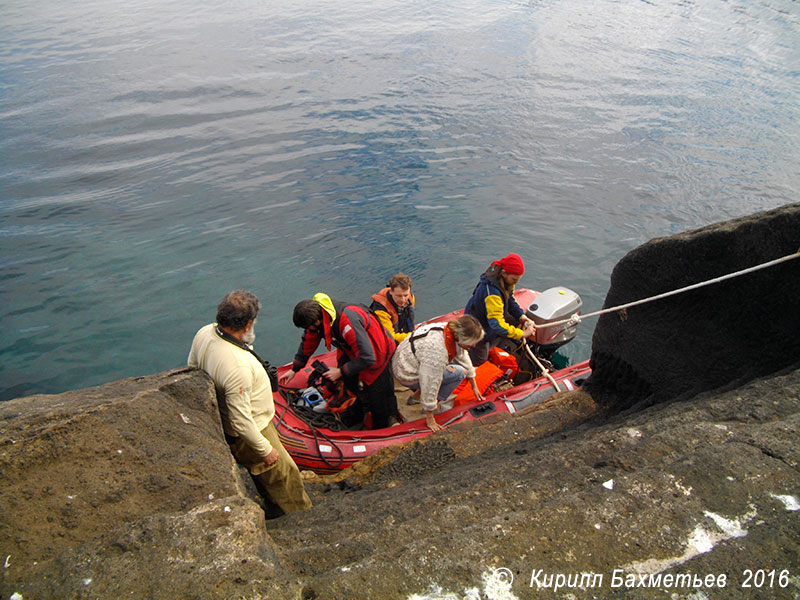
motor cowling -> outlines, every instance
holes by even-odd
[[[526,315],[533,320],[536,326],[535,338],[531,340],[546,354],[551,353],[574,338],[577,333],[578,323],[563,323],[559,325],[548,325],[566,320],[579,313],[582,306],[582,300],[576,292],[564,287],[552,287],[539,294],[526,310]]]

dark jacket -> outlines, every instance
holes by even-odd
[[[517,323],[524,312],[514,298],[513,289],[504,291],[499,278],[501,269],[499,266],[490,266],[482,276],[465,308],[465,313],[474,316],[483,326],[485,333],[485,339],[489,341],[501,337],[517,340],[523,339],[523,330],[511,324]]]

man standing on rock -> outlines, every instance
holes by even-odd
[[[272,420],[275,414],[271,382],[264,365],[251,349],[255,338],[254,327],[260,304],[256,296],[246,290],[235,290],[226,295],[218,306],[216,321],[201,328],[194,337],[188,360],[189,366],[203,369],[214,382],[226,439],[237,462],[246,466],[271,510],[275,505],[284,513],[311,508],[311,502],[304,489],[299,470],[281,443]]]

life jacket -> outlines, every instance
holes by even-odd
[[[356,396],[348,390],[341,379],[335,382],[330,382],[331,386],[325,385],[323,395],[327,399],[325,407],[327,411],[337,414],[342,414],[355,402]]]
[[[383,310],[389,314],[395,333],[407,333],[414,330],[414,315],[415,298],[413,292],[407,305],[400,310],[389,293],[391,288],[387,287],[374,294],[371,298],[373,302],[370,308],[374,311]]]
[[[384,370],[387,366],[396,347],[395,342],[374,314],[364,306],[336,302],[337,318],[328,326],[331,333],[331,342],[340,352],[339,360],[344,376],[350,376],[357,375],[358,379],[365,385],[371,385]],[[365,333],[374,353],[374,363],[358,370],[357,373],[348,372],[348,364],[359,361],[360,357],[358,338]],[[350,319],[352,314],[358,315],[363,323],[363,334],[360,328],[354,329]],[[330,318],[327,312],[323,311],[323,322]],[[341,360],[346,357],[346,361]]]
[[[515,356],[498,347],[494,347],[489,350],[488,361],[496,365],[501,369],[503,373],[508,379],[512,379],[516,375],[519,370],[518,362]]]
[[[416,355],[415,341],[423,338],[433,331],[441,331],[443,335],[445,345],[448,355],[448,361],[452,361],[455,357],[457,352],[457,346],[451,329],[445,325],[438,326],[434,325],[426,328],[423,326],[409,337],[409,343],[413,354]]]
[[[337,361],[345,377],[355,377],[365,385],[371,385],[387,366],[396,347],[395,342],[374,314],[362,305],[334,302],[326,294],[318,293],[312,298],[321,305],[323,326],[321,332],[308,329],[304,331],[298,351],[293,362],[293,369],[298,372],[305,364],[323,339],[328,350],[333,346],[338,350]],[[358,347],[371,349],[370,356],[362,356]],[[351,317],[359,322],[354,322]]]
[[[518,370],[517,362],[514,356],[499,348],[491,348],[488,360],[475,368],[476,374],[476,384],[483,395],[496,380],[504,376],[510,380],[517,374]],[[455,395],[454,405],[469,403],[476,400],[469,381],[465,379],[454,390]]]
[[[477,386],[481,393],[485,393],[494,382],[503,375],[503,371],[496,365],[487,361],[475,368],[475,378]],[[468,379],[464,379],[453,391],[455,395],[454,401],[454,405],[467,404],[475,401],[474,393]]]

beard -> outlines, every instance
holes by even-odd
[[[242,340],[247,344],[252,345],[256,339],[256,335],[254,329],[254,323],[243,335]]]

